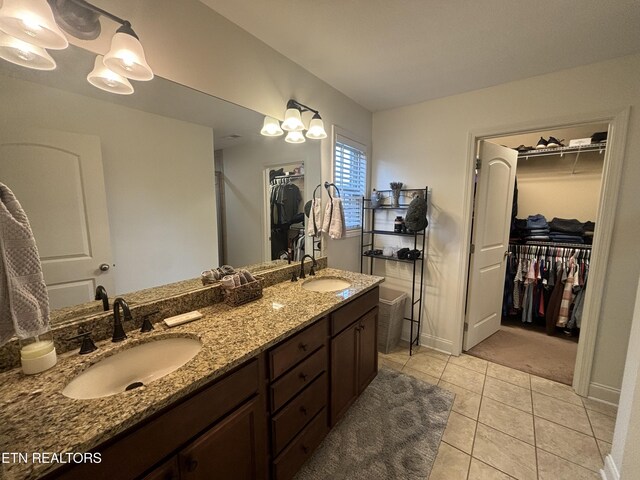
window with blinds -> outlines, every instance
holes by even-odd
[[[367,166],[366,147],[336,134],[334,153],[333,183],[339,188],[344,207],[346,228],[350,230],[362,228],[362,199],[366,190]]]

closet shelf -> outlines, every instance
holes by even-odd
[[[585,244],[573,243],[551,242],[545,242],[541,241],[535,242],[530,242],[523,243],[519,242],[510,242],[509,245],[512,246],[518,246],[522,247],[533,246],[539,246],[554,247],[563,248],[586,249],[591,249],[593,245]]]
[[[366,230],[361,233],[366,234],[386,235],[401,236],[409,237],[420,236],[424,236],[424,231],[413,233],[407,233],[390,231],[382,230]]]
[[[559,155],[561,156],[567,153],[579,153],[599,151],[601,153],[605,151],[607,144],[606,140],[595,144],[586,145],[569,147],[568,146],[533,150],[529,150],[524,152],[518,152],[518,158],[523,159],[546,156],[555,156]]]
[[[414,260],[404,259],[400,259],[396,257],[392,256],[378,255],[366,255],[363,253],[364,257],[380,259],[398,262],[405,263],[413,264],[413,263],[418,261],[422,261],[423,259],[422,255],[418,258]]]

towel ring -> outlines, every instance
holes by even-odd
[[[334,199],[332,198],[329,187],[334,187],[334,190],[335,188],[337,194],[337,198],[339,198],[341,197],[339,188],[333,183],[328,183],[330,182],[326,181],[324,183],[325,190],[326,189],[330,199]]]

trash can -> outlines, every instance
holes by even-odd
[[[398,343],[400,339],[402,331],[402,326],[404,317],[405,303],[407,296],[404,292],[381,286],[380,288],[378,326],[378,351],[382,353],[389,353]]]

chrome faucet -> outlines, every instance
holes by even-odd
[[[128,305],[126,301],[122,298],[118,296],[113,303],[114,313],[114,329],[112,338],[112,342],[117,342],[125,340],[127,337],[123,328],[122,321],[120,315],[120,308],[121,306],[124,316],[124,320],[132,320],[132,316]]]
[[[315,258],[308,254],[306,254],[302,257],[301,261],[301,265],[299,277],[302,279],[307,277],[305,277],[304,266],[304,262],[306,258],[310,258],[312,261],[312,265],[310,270],[309,275],[314,276],[315,276],[315,271],[314,269],[317,265]]]
[[[96,288],[95,295],[95,300],[102,300],[103,305],[103,309],[104,311],[108,311],[110,307],[109,304],[109,300],[107,292],[104,286],[100,285],[99,284]]]

